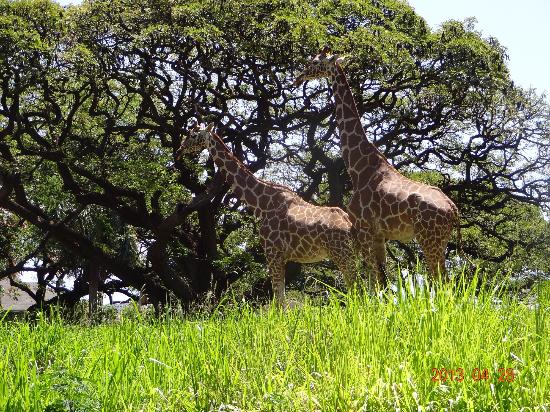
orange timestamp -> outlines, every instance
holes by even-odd
[[[491,381],[492,376],[487,368],[479,368],[477,367],[472,370],[470,374],[468,375],[463,368],[450,369],[444,368],[431,368],[431,381],[436,382],[462,382],[466,379],[471,379],[476,382],[487,382]],[[497,375],[498,375],[497,382],[513,382],[516,376],[513,368],[498,368]]]

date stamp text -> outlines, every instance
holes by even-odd
[[[470,379],[476,382],[490,382],[494,381],[501,382],[514,382],[516,376],[513,368],[500,368],[496,371],[491,371],[487,368],[479,368],[477,367],[470,371],[467,371],[463,368],[448,369],[446,368],[431,368],[431,381],[436,382],[462,382]]]

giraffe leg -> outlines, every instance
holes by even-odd
[[[384,238],[375,238],[373,244],[373,248],[375,259],[376,264],[378,269],[378,279],[382,288],[386,287],[388,282],[388,277],[386,269],[386,246]]]
[[[278,256],[270,256],[268,263],[268,270],[272,280],[272,287],[275,301],[276,305],[280,307],[284,307],[285,301],[285,261],[282,257]]]
[[[433,240],[422,238],[419,239],[419,243],[424,253],[429,272],[429,279],[432,280],[440,278],[446,279],[445,256],[445,250],[447,242],[435,241],[436,238]]]
[[[357,282],[357,278],[355,262],[355,256],[352,247],[350,246],[349,250],[341,251],[335,251],[333,250],[329,251],[329,257],[336,265],[343,275],[346,289],[350,290]]]
[[[365,230],[358,232],[358,237],[359,245],[362,257],[367,267],[373,275],[373,278],[377,288],[384,289],[387,285],[387,274],[385,268],[386,253],[385,250],[385,242],[383,238],[373,236]]]

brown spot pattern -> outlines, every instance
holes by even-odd
[[[312,263],[328,258],[335,263],[344,276],[346,286],[350,287],[356,282],[355,257],[356,250],[352,227],[348,214],[339,208],[318,206],[308,203],[287,187],[257,179],[230,151],[218,135],[206,129],[200,129],[191,134],[182,144],[180,150],[182,154],[195,153],[207,147],[216,165],[225,172],[226,179],[232,186],[233,191],[248,205],[261,220],[259,233],[266,256],[275,298],[278,304],[284,304],[285,294],[285,275],[284,271],[286,262]]]
[[[408,179],[391,166],[375,145],[368,141],[358,115],[355,102],[344,72],[334,57],[323,52],[316,56],[304,71],[307,75],[307,79],[329,78],[335,99],[337,122],[341,141],[342,155],[354,187],[354,194],[348,208],[351,220],[356,230],[360,249],[364,259],[381,284],[385,284],[385,241],[389,239],[406,240],[415,237],[423,251],[432,275],[445,271],[445,250],[453,229],[460,230],[458,208],[440,189]]]

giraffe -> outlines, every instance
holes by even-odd
[[[369,141],[361,124],[359,114],[345,74],[341,66],[342,58],[328,54],[330,50],[326,47],[313,58],[305,69],[293,82],[297,86],[311,79],[327,78],[333,91],[338,129],[340,137],[341,151],[348,173],[352,181],[353,193],[348,208],[349,215],[357,234],[358,247],[363,258],[374,274],[381,287],[388,283],[385,268],[386,255],[385,242],[389,240],[407,241],[415,238],[423,251],[431,278],[439,274],[445,275],[445,250],[453,229],[457,228],[457,236],[460,240],[460,229],[458,208],[439,188],[414,181],[404,176],[395,169],[373,143]]]
[[[351,222],[346,212],[339,208],[318,206],[308,203],[288,187],[256,178],[233,154],[213,129],[214,125],[210,124],[205,128],[199,128],[197,124],[182,143],[178,152],[178,157],[184,154],[195,154],[207,148],[216,165],[224,172],[226,180],[231,186],[233,191],[254,213],[260,220],[259,234],[262,242],[271,278],[275,301],[279,306],[283,306],[285,299],[285,264],[289,261],[301,263],[314,263],[329,257],[342,272],[347,289],[356,282],[355,259],[356,250]]]

